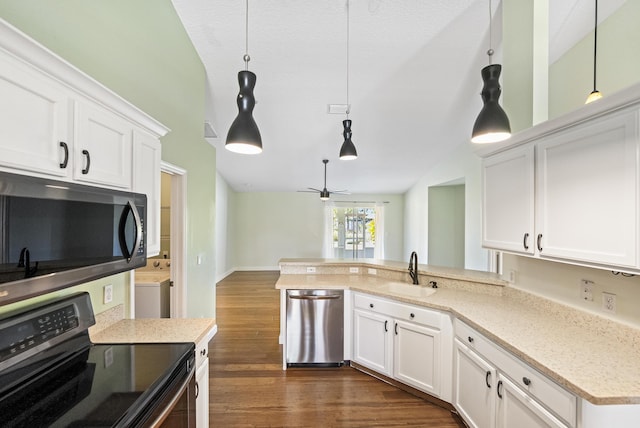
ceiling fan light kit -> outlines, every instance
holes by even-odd
[[[330,193],[339,194],[344,194],[348,195],[350,193],[345,190],[333,191],[329,191],[327,188],[327,165],[329,161],[328,159],[323,159],[322,161],[324,165],[324,186],[322,190],[314,188],[306,188],[309,190],[302,190],[299,192],[310,192],[319,193],[321,201],[326,201],[330,199]]]
[[[246,49],[243,58],[246,68],[238,73],[238,81],[240,89],[237,97],[238,115],[231,125],[226,139],[225,148],[233,152],[244,154],[258,154],[262,152],[262,141],[259,129],[252,115],[253,110],[255,106],[255,98],[253,92],[256,82],[256,75],[252,72],[248,70],[248,63],[250,59],[248,52],[248,0],[246,0],[245,30],[246,42]]]
[[[473,128],[471,141],[474,143],[493,143],[503,141],[511,137],[511,132],[509,120],[507,115],[498,102],[501,92],[499,78],[502,68],[500,64],[492,64],[491,59],[494,52],[491,46],[492,38],[492,13],[491,0],[489,0],[489,48],[487,52],[489,59],[489,65],[480,70],[483,81],[483,86],[481,94],[483,102],[483,107],[474,124]]]

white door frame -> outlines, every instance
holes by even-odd
[[[187,253],[186,246],[186,217],[187,195],[187,171],[184,169],[165,161],[161,161],[161,172],[171,175],[171,213],[170,236],[170,251],[172,263],[171,270],[171,280],[174,286],[173,288],[175,300],[171,306],[171,318],[185,318],[187,311],[187,292],[186,257]]]

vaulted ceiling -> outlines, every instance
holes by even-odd
[[[238,93],[237,72],[244,69],[245,37],[245,2],[240,0],[173,0],[174,5],[205,67],[208,79],[207,118],[218,136],[209,140],[217,149],[217,169],[235,191],[294,191],[311,187],[322,187],[323,175],[322,159],[328,159],[328,188],[347,189],[355,193],[402,193],[460,144],[468,144],[473,123],[482,104],[479,95],[482,84],[479,70],[487,64],[486,52],[489,41],[489,0],[349,0],[349,41],[347,45],[347,0],[249,0],[248,24],[249,69],[257,74],[255,118],[261,132],[264,150],[261,155],[240,155],[224,150],[226,133],[237,113],[236,98]],[[550,60],[554,60],[593,29],[593,0],[550,1]],[[338,160],[345,114],[328,114],[328,104],[347,104],[347,82],[354,142],[360,156],[351,162]],[[498,53],[501,36],[501,11],[498,0],[493,0],[493,43]],[[601,21],[626,0],[602,2]]]

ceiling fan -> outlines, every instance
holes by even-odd
[[[324,186],[322,190],[314,188],[308,188],[308,190],[302,190],[299,192],[315,192],[320,194],[320,199],[324,201],[329,200],[331,193],[338,194],[351,194],[345,190],[333,191],[329,191],[326,186],[327,167],[328,159],[323,159],[322,161],[324,164]]]

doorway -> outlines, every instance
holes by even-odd
[[[464,180],[458,180],[436,186],[429,187],[428,192],[428,264],[431,265],[461,268],[465,267],[465,187]]]
[[[171,286],[170,314],[171,318],[184,318],[186,314],[186,298],[187,288],[186,265],[186,193],[187,171],[162,160],[161,165],[161,193],[163,197],[161,203],[161,244],[160,257],[171,259],[170,275],[172,287]]]

